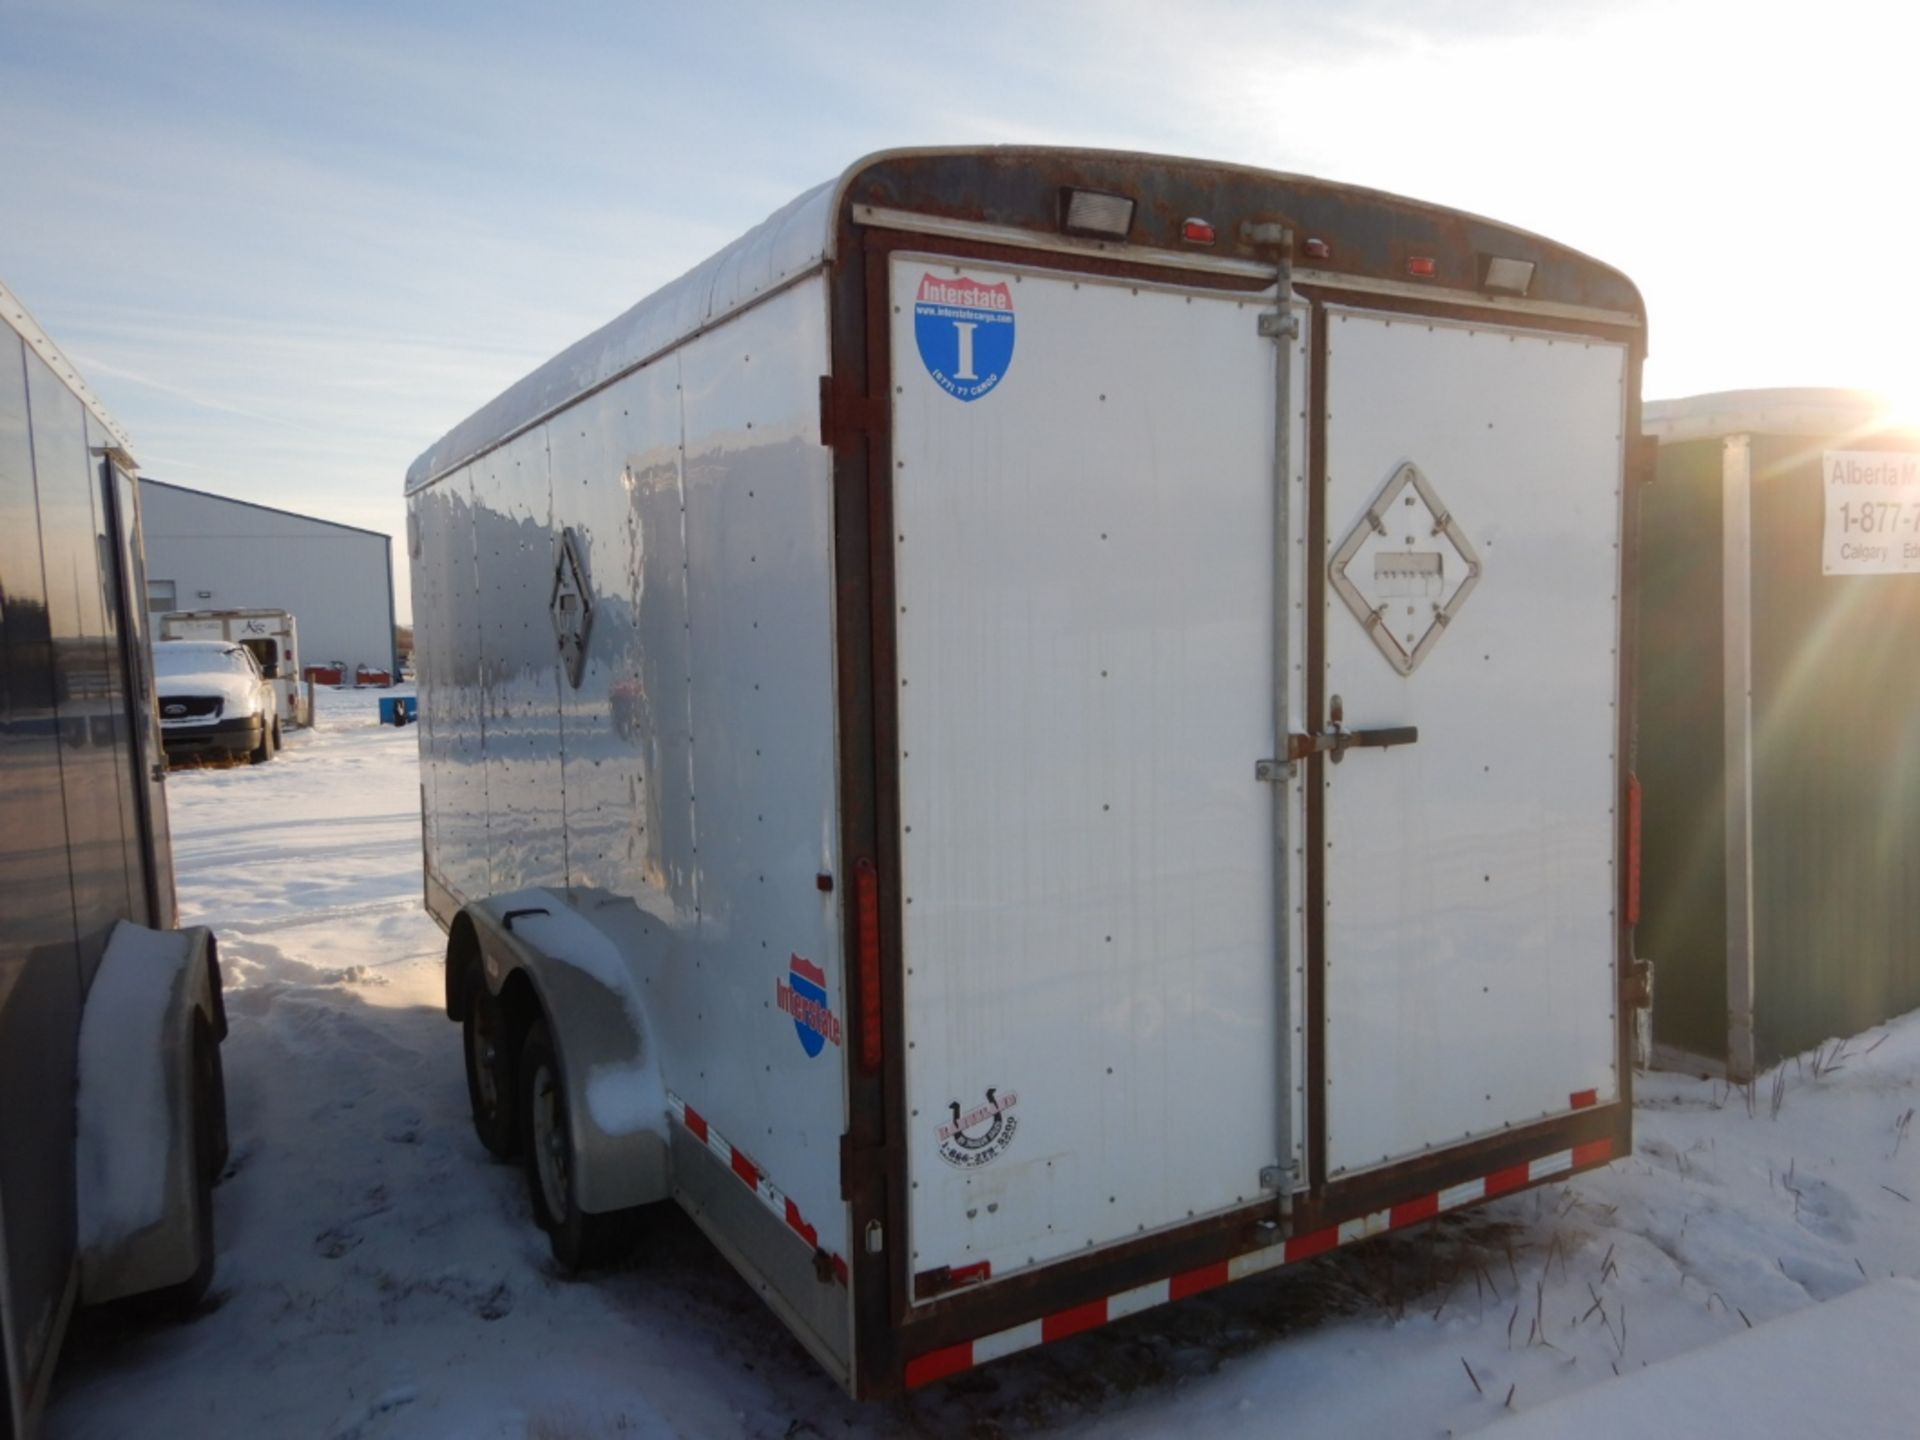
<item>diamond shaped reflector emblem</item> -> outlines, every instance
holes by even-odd
[[[556,568],[550,607],[560,656],[571,685],[577,688],[581,683],[592,616],[591,593],[574,529],[568,526],[564,531]]]
[[[1480,577],[1480,560],[1467,537],[1420,468],[1409,462],[1400,466],[1330,560],[1331,583],[1388,661],[1403,675],[1412,674],[1456,616]]]

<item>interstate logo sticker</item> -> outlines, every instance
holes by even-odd
[[[914,313],[915,335],[920,357],[933,380],[949,394],[968,402],[981,398],[995,388],[1008,372],[1014,351],[1016,330],[1013,300],[1009,285],[1004,281],[990,284],[963,276],[944,279],[926,273],[919,284]]]
[[[825,971],[802,956],[792,954],[788,976],[776,980],[776,1002],[780,1011],[791,1016],[802,1048],[809,1057],[817,1057],[828,1042],[839,1048],[842,1044],[841,1020],[829,1008]]]

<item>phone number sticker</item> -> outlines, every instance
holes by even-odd
[[[1885,451],[1828,451],[1823,454],[1824,498],[1823,568],[1826,574],[1920,574],[1920,453]]]

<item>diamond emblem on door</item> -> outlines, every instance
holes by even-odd
[[[1425,474],[1412,462],[1400,464],[1329,562],[1332,585],[1390,664],[1402,675],[1411,674],[1431,651],[1457,615],[1479,579],[1481,562],[1467,537]]]
[[[587,643],[593,618],[591,593],[575,530],[568,526],[563,533],[550,600],[550,608],[559,652],[570,684],[578,689],[583,675]]]

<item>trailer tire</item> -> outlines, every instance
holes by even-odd
[[[476,969],[462,1022],[466,1074],[472,1120],[477,1137],[490,1155],[501,1160],[511,1160],[516,1152],[519,1132],[515,1072],[506,1015],[499,999],[489,991]]]
[[[194,1028],[191,1069],[194,1159],[195,1267],[186,1279],[153,1292],[145,1301],[156,1312],[185,1319],[197,1309],[210,1284],[216,1264],[214,1229],[213,1190],[225,1165],[226,1129],[224,1080],[217,1040],[204,1017],[197,1017]]]
[[[527,1140],[527,1168],[531,1201],[536,1220],[548,1236],[554,1260],[564,1273],[572,1274],[624,1258],[638,1239],[640,1211],[636,1208],[589,1215],[579,1209],[574,1186],[575,1160],[571,1146],[561,1059],[544,1018],[530,1026],[520,1055],[519,1078],[521,1089],[520,1122]]]

